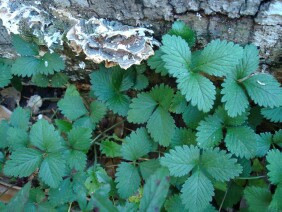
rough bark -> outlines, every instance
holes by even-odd
[[[282,50],[282,0],[239,0],[235,1],[227,0],[149,0],[46,0],[39,4],[35,1],[27,0],[19,1],[26,4],[34,4],[48,11],[51,5],[56,8],[64,8],[74,16],[88,19],[92,17],[101,18],[105,18],[111,20],[117,20],[125,24],[133,26],[140,26],[153,29],[155,38],[160,39],[161,35],[167,31],[175,20],[179,19],[184,21],[196,31],[198,38],[198,46],[204,45],[211,40],[216,38],[225,39],[242,44],[253,43],[260,48],[261,64],[264,69],[273,71],[274,70],[278,77],[282,77]],[[0,25],[0,47],[2,56],[7,56],[10,51],[10,38],[4,27]]]

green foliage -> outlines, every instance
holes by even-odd
[[[0,63],[0,88],[2,88],[6,86],[10,83],[12,78],[11,67],[8,66],[8,65]]]

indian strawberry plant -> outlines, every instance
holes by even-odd
[[[89,92],[82,92],[69,82],[66,74],[61,72],[66,67],[59,54],[47,52],[43,55],[39,55],[39,47],[34,43],[28,42],[18,36],[13,36],[13,44],[20,56],[14,61],[2,59],[0,66],[1,88],[15,82],[20,77],[32,77],[31,82],[40,87],[63,87],[65,93],[57,100],[57,109],[52,116],[47,119],[37,116],[29,109],[19,106],[13,112],[9,120],[3,120],[0,125],[1,169],[2,175],[14,182],[20,180],[24,182],[24,186],[11,201],[0,205],[1,211],[162,211],[217,211],[234,209],[245,211],[282,211],[282,155],[281,151],[282,145],[282,86],[271,74],[260,71],[258,51],[257,47],[251,44],[243,46],[226,41],[213,40],[202,49],[196,49],[196,34],[182,22],[177,21],[162,39],[162,45],[146,63],[125,70],[118,67],[106,68],[102,65],[90,74],[91,87]]]

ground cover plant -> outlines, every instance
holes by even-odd
[[[125,70],[118,67],[106,68],[102,65],[90,74],[90,92],[79,90],[68,78],[64,71],[65,65],[61,55],[47,51],[42,55],[39,47],[36,43],[14,35],[13,44],[20,56],[15,61],[2,59],[0,65],[0,88],[11,85],[18,89],[25,89],[22,84],[27,81],[38,87],[58,88],[64,93],[54,98],[47,98],[55,101],[55,107],[51,114],[40,110],[34,110],[36,102],[31,108],[19,103],[8,120],[2,120],[0,124],[1,174],[3,180],[8,180],[11,186],[20,184],[24,187],[16,194],[10,202],[0,204],[1,211],[222,211],[231,209],[245,211],[282,211],[282,185],[282,132],[281,128],[282,116],[282,89],[280,84],[271,74],[260,72],[258,50],[253,44],[242,46],[227,41],[213,40],[202,49],[196,49],[196,34],[182,22],[177,20],[168,33],[162,37],[162,45],[149,60],[142,64]]]

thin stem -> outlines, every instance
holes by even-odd
[[[5,189],[7,190],[4,190],[4,192],[0,194],[0,198],[7,192],[12,188],[14,187],[14,185],[10,185],[10,186]]]
[[[71,211],[72,201],[69,205],[68,212],[70,212]]]
[[[218,211],[220,212],[223,206],[225,200],[230,186],[230,182],[229,181],[228,186],[225,192],[224,196],[222,200]]]
[[[266,177],[267,176],[255,176],[251,177],[240,177],[234,178],[237,180],[251,180],[262,179]]]

